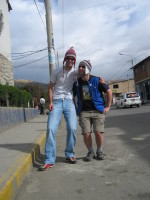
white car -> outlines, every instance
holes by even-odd
[[[140,107],[142,102],[141,101],[140,96],[135,92],[128,92],[130,93],[125,93],[120,96],[116,103],[116,108],[122,108],[135,106]]]

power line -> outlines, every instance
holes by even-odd
[[[12,60],[17,60],[22,59],[37,53],[47,50],[49,48],[44,48],[46,49],[40,49],[42,50],[35,51],[29,54],[21,55],[17,55],[16,54],[17,58],[12,58]]]
[[[14,54],[20,54],[18,55],[23,54],[25,54],[33,52],[36,52],[34,51],[26,51],[28,52],[16,53],[10,53],[12,54],[16,55]]]
[[[111,78],[111,79],[115,77],[116,75],[117,74],[124,68],[129,61],[125,62],[127,63],[124,63],[123,67],[122,65],[120,69],[119,67],[119,70],[112,75]]]
[[[64,0],[62,0],[62,32],[63,46],[63,57],[64,55]]]
[[[46,28],[42,18],[39,10],[37,4],[35,0],[34,1],[34,2],[38,11],[40,17],[42,22],[45,29],[46,31]]]
[[[119,70],[113,74],[111,78],[116,76],[116,73],[118,77],[118,75],[122,69],[126,66],[127,63],[131,61],[130,59],[129,61],[127,61],[123,66],[122,65],[120,69],[119,67]],[[135,60],[135,59],[149,52],[150,50],[149,50],[144,53],[138,56],[133,58],[134,62]],[[121,76],[122,77],[124,74],[121,75]]]
[[[136,57],[133,58],[135,59],[149,52],[150,52],[150,50],[149,50],[145,52]]]
[[[122,1],[120,0],[113,0],[109,1],[95,5],[89,7],[78,9],[74,10],[76,9],[65,12],[67,13],[79,11],[82,10],[80,11],[84,10],[91,9],[91,8],[103,6],[117,1]]]
[[[129,75],[129,73],[130,69],[127,70],[120,75],[119,77],[121,78],[127,76],[125,75]],[[131,75],[130,73],[130,77],[133,77],[132,73]]]
[[[25,54],[35,52],[49,48],[47,47],[44,48],[39,50],[33,51],[29,51],[31,50],[24,52],[13,52],[10,54]]]
[[[27,63],[16,66],[13,67],[15,68],[20,68],[27,65],[37,62],[49,56],[47,56],[47,55],[43,57],[34,61],[29,62]]]

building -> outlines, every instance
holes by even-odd
[[[126,93],[130,91],[135,91],[135,88],[134,79],[131,79],[127,80],[115,80],[109,81],[106,83],[110,86],[109,87],[112,91],[112,100],[113,102],[111,103],[115,104],[116,102],[117,97],[119,97],[122,93]]]
[[[9,13],[12,9],[10,4],[9,1],[10,0],[0,0],[0,84],[3,84],[14,85],[13,70],[13,68],[11,60],[11,53],[10,36],[9,19]]]
[[[143,103],[150,103],[150,56],[149,56],[143,60],[135,65],[133,68],[134,73],[135,85],[136,90],[141,97]]]

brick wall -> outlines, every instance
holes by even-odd
[[[147,61],[144,61],[139,64],[137,64],[137,65],[134,69],[135,84],[136,83],[141,82],[146,80],[149,79],[150,79],[150,60],[145,60]]]

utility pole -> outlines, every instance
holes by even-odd
[[[129,91],[129,74],[127,74],[128,87],[128,93]]]
[[[59,69],[59,59],[58,50],[57,53],[57,66]]]
[[[132,61],[131,62],[132,67],[130,69],[132,68],[133,69],[133,57],[130,55],[125,54],[123,53],[119,53],[119,55],[122,55],[127,56],[131,58],[132,59],[128,61]],[[128,93],[129,91],[129,74],[127,74],[128,86]],[[135,84],[135,79],[134,81],[134,86]],[[133,74],[134,74],[134,73],[133,72]]]
[[[49,65],[49,75],[51,76],[52,71],[55,69],[55,54],[54,45],[53,30],[52,20],[51,5],[51,0],[45,0],[46,17],[46,21],[47,33],[48,51]]]

